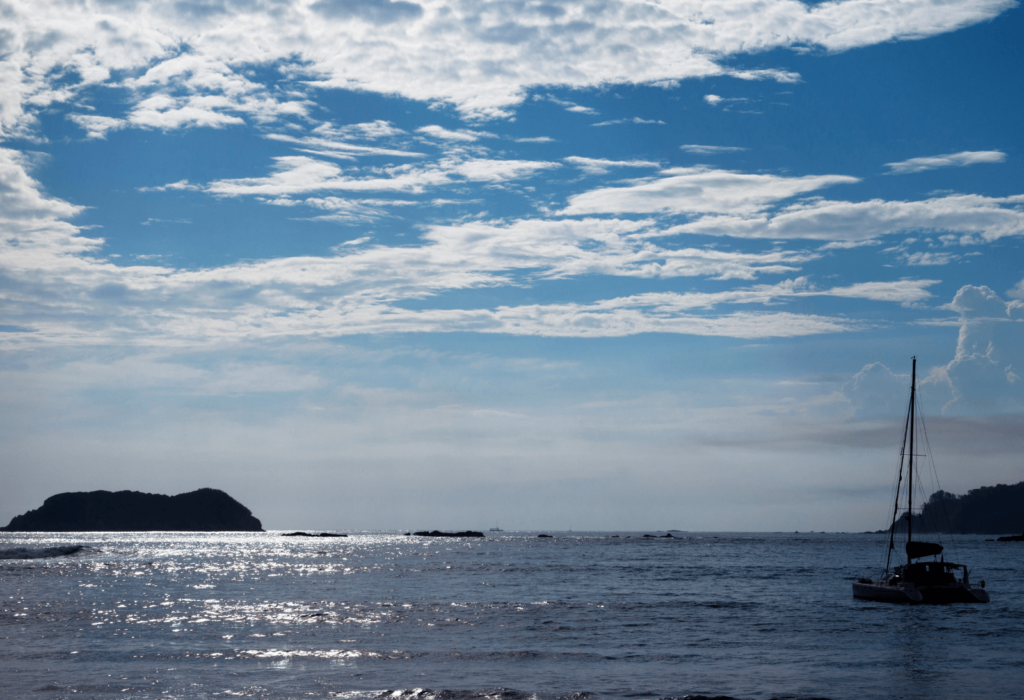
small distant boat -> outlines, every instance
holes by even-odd
[[[916,356],[913,360],[910,404],[905,425],[899,472],[885,570],[881,578],[873,580],[864,577],[853,583],[853,597],[886,602],[936,604],[966,602],[988,603],[990,599],[983,580],[978,589],[969,582],[969,569],[964,565],[945,561],[944,557],[935,560],[944,550],[941,544],[913,540],[913,486],[915,462],[915,446]],[[907,540],[905,545],[906,563],[894,567],[891,576],[889,571],[895,544],[896,525],[902,520],[907,520]],[[900,516],[900,489],[904,475],[904,463],[907,468],[907,511]],[[933,560],[925,562],[919,560],[930,555]]]
[[[496,524],[496,526],[489,529],[490,532],[503,532],[503,530]]]

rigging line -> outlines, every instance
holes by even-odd
[[[891,496],[890,503],[893,503],[893,520],[895,520],[895,515],[899,509],[899,492],[902,476],[903,447],[901,446],[897,471],[893,473],[892,477]],[[890,547],[886,549],[884,575],[888,576],[889,558],[891,554],[893,545],[892,534],[892,525],[890,528]]]
[[[911,412],[908,408],[904,429],[900,453],[900,458],[894,503],[893,516],[890,531],[889,547],[887,548],[885,572],[887,576],[891,560],[891,555],[894,548],[894,539],[899,508],[899,489],[902,482],[903,468],[906,453],[908,430],[912,429],[911,422]],[[910,401],[913,402],[915,395],[913,386],[910,393]],[[912,457],[908,469],[913,467]],[[908,514],[910,502],[908,498]]]
[[[942,491],[937,472],[933,455],[928,438],[927,430],[923,418],[919,401],[918,406],[919,415],[921,416],[921,427],[925,439],[926,449],[932,470],[932,475],[938,491]],[[941,502],[942,513],[946,523],[950,543],[952,544],[954,556],[956,561],[960,561],[958,550],[956,544],[956,540],[953,536],[953,530],[946,505],[946,499],[942,497]]]

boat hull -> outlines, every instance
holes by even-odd
[[[853,596],[859,599],[908,604],[989,603],[989,595],[985,590],[961,583],[947,586],[927,586],[917,587],[909,584],[891,585],[884,581],[853,583]]]
[[[867,583],[863,582],[854,582],[853,587],[853,594],[855,598],[885,602],[912,604],[924,602],[921,592],[912,586],[895,586],[882,582]]]

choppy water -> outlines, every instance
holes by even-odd
[[[808,534],[677,534],[676,539],[611,538],[609,533],[567,533],[540,540],[533,534],[498,533],[484,540],[443,540],[370,533],[342,539],[284,538],[279,534],[75,533],[67,534],[0,534],[0,690],[2,698],[206,698],[393,697],[397,700],[668,697],[725,695],[740,698],[1024,698],[1024,545],[958,537],[959,560],[974,566],[972,581],[986,579],[991,604],[906,607],[858,601],[851,597],[851,580],[878,570],[885,544],[880,536]]]

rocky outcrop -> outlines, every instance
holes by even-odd
[[[54,532],[105,531],[186,531],[198,532],[231,531],[262,532],[261,522],[244,506],[223,491],[206,488],[174,496],[127,491],[112,492],[104,491],[62,493],[47,498],[40,508],[15,517],[4,530],[10,532],[47,531]]]

